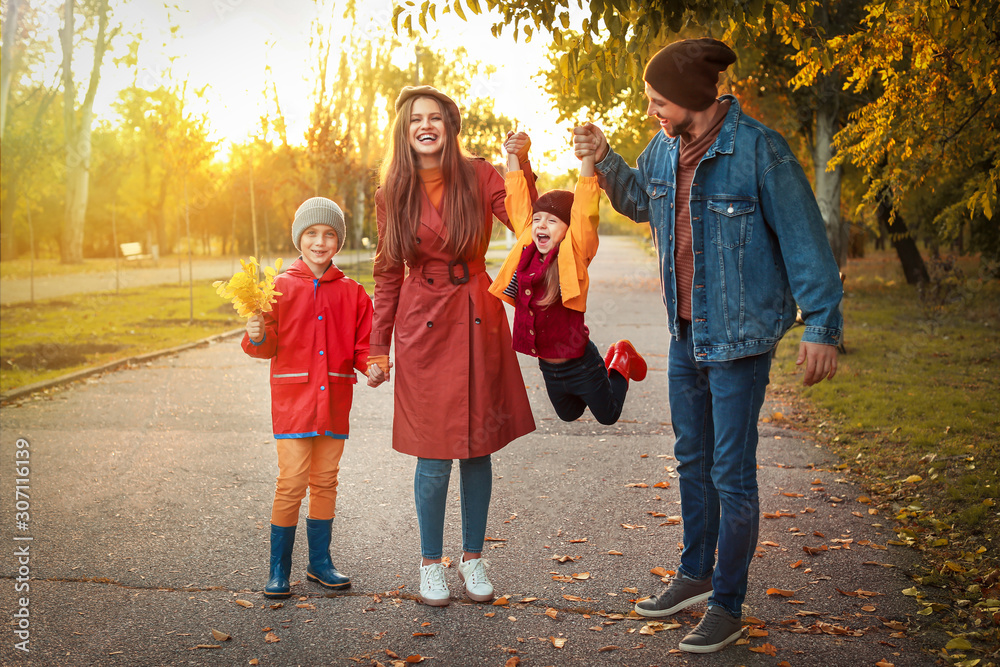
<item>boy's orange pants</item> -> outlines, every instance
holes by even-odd
[[[325,520],[334,518],[338,481],[339,465],[344,449],[345,440],[332,438],[328,436],[316,436],[304,438],[277,439],[278,466],[279,470],[270,523],[283,528],[297,525],[301,502],[309,489],[309,518]]]

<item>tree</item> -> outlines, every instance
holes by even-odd
[[[90,8],[95,14],[98,25],[88,86],[81,107],[77,109],[73,65],[75,30],[75,0],[66,0],[64,7],[64,24],[60,31],[60,38],[63,54],[62,72],[63,76],[65,145],[66,149],[66,209],[62,239],[61,256],[63,263],[81,263],[85,220],[87,207],[91,153],[91,131],[93,120],[93,107],[105,53],[117,29],[108,31],[110,9],[108,0],[96,0],[96,6]]]
[[[2,141],[6,124],[8,100],[13,76],[15,70],[14,66],[16,39],[18,31],[20,0],[8,0],[4,5],[5,10],[3,18],[2,35],[2,47],[0,47],[0,141]]]

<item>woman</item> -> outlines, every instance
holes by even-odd
[[[490,601],[494,594],[481,557],[492,486],[491,454],[535,428],[502,303],[487,292],[491,281],[485,272],[485,259],[494,215],[510,227],[504,207],[504,180],[487,161],[466,156],[459,143],[461,115],[454,100],[430,86],[404,87],[396,101],[391,151],[382,164],[381,186],[376,195],[378,242],[375,264],[374,320],[371,340],[372,386],[389,378],[390,367],[395,367],[393,449],[418,457],[414,481],[415,501],[421,540],[420,592],[425,605],[448,605],[450,595],[442,565],[444,513],[453,458],[460,460],[463,555],[458,571],[468,596],[475,601]],[[519,151],[525,154],[530,142],[522,133],[515,138]],[[395,365],[387,358],[395,329]],[[531,178],[532,200],[538,198]]]

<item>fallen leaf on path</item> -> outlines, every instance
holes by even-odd
[[[828,550],[828,546],[824,544],[819,547],[803,546],[803,550],[808,554],[812,556],[817,555],[817,554]]]
[[[487,612],[483,614],[486,617],[491,618],[495,616],[495,612]]]
[[[566,575],[553,575],[551,579],[564,583],[569,583],[573,581],[573,577]]]
[[[520,658],[517,656],[513,656],[506,661],[504,667],[518,667],[520,664]]]
[[[235,603],[246,608],[251,608],[255,605],[254,604],[246,600],[238,599],[234,601]]]
[[[200,644],[193,647],[188,650],[209,649],[217,649],[221,648],[221,645],[216,645]]]
[[[607,553],[610,555],[622,556],[625,555],[621,552],[613,550],[612,550]]]
[[[265,637],[265,643],[275,643],[280,641],[280,638],[276,634],[272,632],[268,632]]]
[[[844,595],[852,597],[861,597],[865,598],[875,596],[884,595],[877,592],[859,589],[855,591],[845,591],[839,588],[835,588],[838,592]]]
[[[284,607],[284,603],[274,603],[270,605],[269,604],[269,608],[273,610],[280,609]]]
[[[919,475],[914,474],[907,477],[903,482],[913,484],[920,482],[923,478]]]
[[[590,572],[583,572],[581,573],[574,573],[571,575],[573,579],[582,580],[588,580],[591,576]]]
[[[625,485],[626,488],[648,488],[648,484],[644,483],[630,483]]]
[[[876,607],[872,605],[865,605],[861,607],[862,611],[869,612],[874,612],[876,609]]]
[[[583,598],[579,596],[571,595],[564,594],[562,597],[567,600],[575,602],[579,602],[583,601]]]
[[[803,564],[803,562],[800,558],[800,560],[790,564],[790,568],[795,569],[799,567]]]
[[[785,597],[791,597],[795,595],[796,591],[784,589],[773,588],[769,588],[766,592],[767,595],[777,595]]]
[[[255,666],[259,665],[259,660],[255,658],[253,658],[248,661],[248,665]]]
[[[749,630],[749,637],[756,638],[769,636],[769,632],[763,629],[751,627]]]
[[[314,610],[316,609],[315,605],[308,603],[298,603],[295,607],[302,609],[307,609]]]
[[[405,660],[406,663],[413,664],[419,663],[424,661],[424,658],[419,654],[415,654],[408,656]]]
[[[779,544],[772,541],[762,541],[760,544],[764,546],[776,547],[780,547],[780,545]]]
[[[568,540],[568,543],[583,543],[588,542],[588,538],[580,538],[578,539],[574,539]]]
[[[557,618],[558,612],[555,608],[551,608],[551,607],[546,609],[545,614],[546,615],[553,619]]]
[[[573,562],[579,559],[579,557],[575,557],[567,555],[555,555],[550,558],[561,563]]]
[[[946,644],[945,648],[949,650],[962,650],[967,651],[973,648],[971,643],[965,637],[955,637]]]
[[[431,637],[436,636],[437,633],[433,632],[416,632],[412,633],[413,638],[414,637]]]
[[[792,492],[783,492],[782,495],[787,497],[798,498],[804,497],[804,495],[800,493]]]
[[[753,652],[765,654],[772,656],[776,656],[777,649],[773,644],[766,643],[759,647],[750,647],[749,650]]]
[[[567,638],[559,638],[550,636],[550,640],[554,647],[561,649],[567,643]]]
[[[494,601],[493,604],[495,606],[502,606],[507,605],[509,601],[507,597],[506,596],[502,596]]]
[[[875,667],[894,667],[894,663],[889,662],[883,659],[884,660],[879,660],[876,664],[875,662]]]
[[[611,651],[618,650],[620,647],[616,645],[607,645],[609,646],[605,646],[598,649],[598,652],[607,652]]]
[[[632,587],[626,587],[622,589],[622,592],[633,594],[638,594],[638,588]]]
[[[659,577],[664,577],[673,573],[662,567],[658,566],[651,569],[650,572],[652,574]]]
[[[211,633],[214,639],[218,641],[227,641],[231,639],[231,636],[218,630],[212,629]]]
[[[659,524],[660,526],[673,525],[679,525],[681,522],[681,517],[676,515],[668,518],[666,522]]]
[[[665,481],[661,481],[653,485],[655,489],[656,488],[669,488],[670,486],[669,482]]]

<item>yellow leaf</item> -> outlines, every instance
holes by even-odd
[[[949,650],[972,650],[972,645],[965,637],[955,637],[948,642],[945,648]]]
[[[922,477],[918,475],[914,474],[915,475],[911,475],[904,480],[907,483],[912,483],[914,484],[919,482],[922,481]]]

